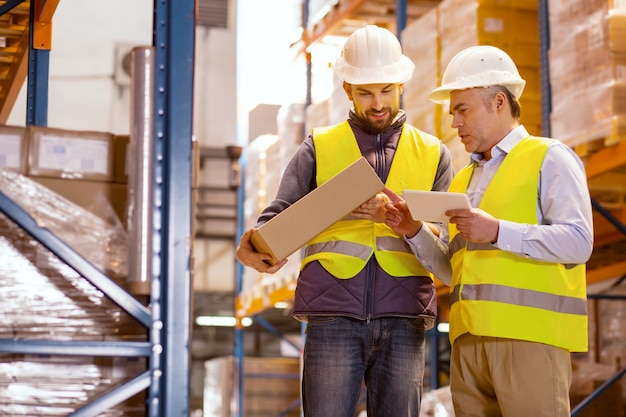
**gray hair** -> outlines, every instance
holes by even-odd
[[[477,89],[482,97],[485,105],[489,105],[490,101],[494,98],[497,93],[500,92],[504,93],[510,105],[511,112],[511,116],[515,119],[519,121],[521,114],[521,106],[519,102],[510,90],[504,86],[496,85]]]

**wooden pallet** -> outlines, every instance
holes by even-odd
[[[588,180],[589,191],[592,197],[608,210],[615,210],[626,206],[626,165],[622,167],[605,173]]]

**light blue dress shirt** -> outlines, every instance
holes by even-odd
[[[539,191],[537,198],[537,209],[538,225],[526,224],[500,220],[498,238],[494,245],[498,248],[524,257],[542,261],[569,264],[583,264],[588,260],[593,249],[593,219],[591,203],[584,166],[572,149],[556,140],[550,145],[540,170]],[[486,189],[506,156],[516,144],[529,135],[524,126],[518,126],[492,148],[492,159],[484,160],[482,153],[471,153],[471,162],[477,162],[467,192],[473,207],[478,207]],[[427,227],[423,227],[413,238],[407,240],[418,260],[432,273],[449,286],[451,278],[451,270],[448,252],[448,234],[447,225],[445,223],[440,237],[436,237]]]

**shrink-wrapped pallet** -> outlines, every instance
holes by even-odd
[[[579,362],[573,361],[573,368],[572,383],[570,389],[570,400],[572,408],[577,406],[604,383],[616,373],[616,368],[602,364],[590,362]],[[584,417],[624,417],[624,399],[622,396],[622,384],[619,380],[606,389],[576,415]]]
[[[626,134],[626,59],[626,8],[611,7],[611,2],[588,2],[580,6],[581,11],[567,7],[558,0],[552,0],[550,4],[551,40],[551,48],[549,54],[549,65],[552,96],[552,111],[550,116],[553,136],[576,148],[580,155],[588,154],[590,142],[599,141],[606,146],[620,141]],[[571,7],[579,4],[575,1]]]
[[[204,406],[203,413],[204,417],[228,417],[234,414],[236,405],[232,400],[242,394],[244,408],[239,414],[250,417],[277,416],[300,416],[299,398],[300,394],[300,365],[299,358],[286,358],[282,357],[272,358],[244,357],[241,363],[243,370],[242,392],[233,391],[237,386],[235,363],[234,358],[229,356],[214,358],[205,362],[204,397]]]
[[[531,134],[541,135],[541,94],[539,42],[539,21],[537,9],[528,2],[488,0],[471,1],[459,0],[443,0],[439,6],[439,23],[441,50],[440,65],[442,73],[452,57],[465,48],[477,45],[493,45],[505,51],[515,62],[522,78],[526,80],[526,85],[520,101],[522,109],[521,120]],[[445,141],[456,132],[449,127],[451,120],[445,109],[441,117],[442,139]]]
[[[244,153],[245,165],[244,176],[245,180],[244,185],[243,218],[243,229],[245,230],[256,225],[259,216],[265,208],[275,197],[280,180],[280,168],[281,164],[280,141],[278,135],[261,135],[253,140],[245,149]],[[255,286],[264,275],[251,268],[244,268],[243,272],[241,293],[245,293]]]
[[[349,99],[343,87],[343,81],[333,72],[333,84],[331,95],[327,101],[327,107],[328,115],[326,120],[326,124],[332,125],[340,123],[348,118],[350,109],[353,107],[353,103]],[[312,119],[309,124],[309,128],[318,127],[323,126],[319,124],[315,125],[315,120]],[[323,123],[324,119],[320,118],[318,123]],[[307,130],[307,134],[311,133]]]
[[[6,216],[0,213],[0,296],[2,303],[0,310],[0,337],[4,339],[76,342],[83,341],[145,340],[148,332],[124,311],[107,298],[104,294]],[[137,375],[147,368],[144,358],[130,360],[126,359],[27,354],[1,354],[0,359],[0,415],[66,416],[92,400],[115,384]],[[105,198],[100,203],[98,215],[82,208],[21,174],[0,170],[0,190],[34,219],[38,226],[46,228],[124,288],[126,283],[127,263],[127,237],[124,229]],[[135,398],[100,415],[105,416],[145,416],[145,407],[142,399]]]
[[[407,114],[407,121],[416,127],[438,137],[441,136],[439,117],[440,119],[441,105],[437,105],[428,98],[430,92],[438,86],[440,81],[439,54],[438,8],[433,8],[404,29],[401,36],[403,53],[415,63],[416,67],[412,78],[405,83],[403,97],[403,107]]]
[[[526,67],[539,68],[539,23],[537,11],[532,9],[525,9],[508,6],[488,6],[479,1],[455,0],[444,0],[439,5],[439,27],[441,39],[441,56],[443,69],[456,53],[469,46],[485,44],[496,46],[506,51],[513,59],[519,67]]]

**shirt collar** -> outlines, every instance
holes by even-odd
[[[518,143],[523,139],[530,135],[529,134],[523,125],[520,125],[514,129],[510,132],[499,142],[493,147],[491,151],[492,159],[496,159],[503,154],[508,154],[513,148]],[[475,152],[470,155],[471,162],[479,162],[484,161],[483,153],[477,153]]]

